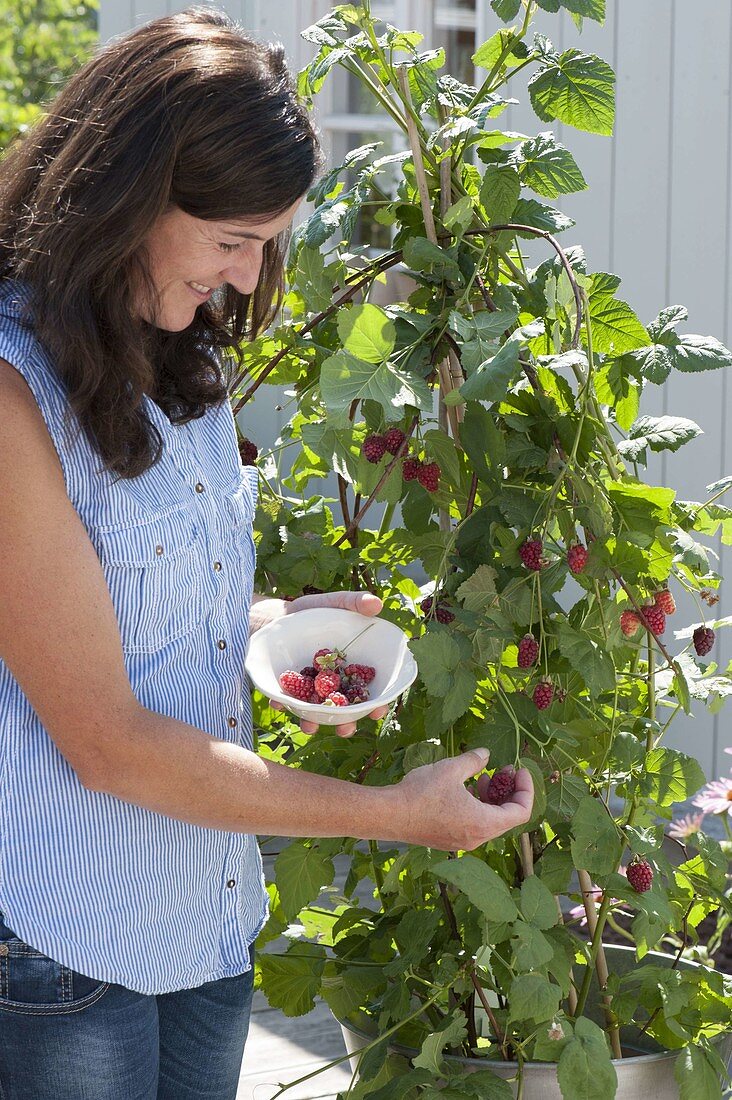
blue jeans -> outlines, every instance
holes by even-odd
[[[193,989],[158,995],[142,995],[119,985],[94,980],[58,964],[19,940],[0,918],[0,1100],[235,1100],[252,1001],[253,969],[242,975],[213,981]]]

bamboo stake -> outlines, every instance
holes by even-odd
[[[577,1004],[577,990],[575,985],[573,968],[570,968],[570,986],[568,996],[568,1005],[570,1013],[573,1017],[576,1016]],[[559,920],[558,924],[564,925],[564,916],[559,899],[555,894],[555,897]]]
[[[593,899],[594,892],[591,879],[587,871],[578,869],[578,877],[590,934],[594,938],[597,922],[597,914]],[[608,1020],[608,1028],[614,1057],[618,1059],[622,1058],[618,1028],[612,1023],[611,1010],[611,998],[605,993],[601,993],[602,999]],[[601,992],[606,987],[609,975],[603,947],[601,942],[596,960],[596,971]]]

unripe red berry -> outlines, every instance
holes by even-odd
[[[406,438],[405,434],[400,428],[392,428],[387,431],[384,436],[385,450],[395,456]]]
[[[385,438],[381,435],[371,434],[364,441],[362,447],[362,453],[369,463],[375,464],[378,463],[386,452]]]
[[[334,670],[326,669],[318,673],[314,681],[314,687],[321,699],[327,698],[331,693],[339,691],[340,687],[340,674]]]
[[[413,457],[408,457],[403,461],[402,468],[402,477],[405,482],[418,480],[420,471],[422,464],[420,460]]]
[[[327,696],[323,701],[324,705],[345,706],[349,705],[349,700],[344,694],[339,691],[334,691]]]
[[[646,628],[655,636],[659,636],[665,632],[665,613],[654,604],[652,605],[644,605],[640,610],[641,621]]]
[[[586,566],[589,555],[587,550],[582,544],[574,544],[569,549],[567,553],[567,560],[568,566],[571,572],[576,575],[583,573]]]
[[[550,680],[544,678],[536,686],[533,693],[533,700],[538,710],[542,710],[546,709],[551,705],[554,695],[554,688]]]
[[[514,769],[508,769],[495,772],[481,797],[482,802],[492,805],[503,805],[516,790],[516,781]]]
[[[693,634],[693,645],[698,656],[705,656],[713,647],[715,639],[715,632],[710,628],[702,626],[696,629]]]
[[[639,893],[643,893],[647,891],[651,888],[653,877],[653,869],[646,859],[634,859],[629,865],[627,869],[627,877],[628,881],[634,890]]]
[[[365,684],[369,683],[374,679],[376,672],[375,667],[353,663],[345,666],[343,670],[344,675],[348,677],[359,677]]]
[[[518,647],[518,659],[517,663],[519,668],[528,668],[534,665],[538,657],[539,651],[539,644],[532,634],[528,633],[520,640]]]
[[[293,670],[287,670],[279,676],[279,684],[283,691],[288,695],[302,701],[309,701],[314,690],[314,680]]]
[[[421,465],[418,474],[418,479],[421,485],[429,492],[435,492],[439,487],[439,482],[441,474],[440,466],[434,462]]]
[[[626,610],[621,614],[620,621],[621,630],[625,636],[630,637],[636,634],[641,624],[641,620],[636,612],[631,610]]]
[[[543,542],[537,539],[525,541],[519,548],[519,555],[525,567],[531,570],[540,571],[542,567]]]
[[[664,588],[655,594],[654,601],[656,606],[660,608],[667,616],[675,613],[676,607],[674,598],[668,588]]]

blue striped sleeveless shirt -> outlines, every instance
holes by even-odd
[[[0,913],[19,938],[73,970],[147,994],[174,991],[249,970],[249,948],[267,916],[261,861],[255,836],[197,827],[84,788],[40,721],[5,664],[0,659]],[[0,280],[0,355],[22,374],[37,401],[59,456],[69,496],[98,554],[118,617],[127,672],[135,695],[146,708],[191,724],[221,740],[252,748],[251,706],[244,668],[254,568],[253,517],[257,485],[256,470],[241,465],[232,413],[227,400],[186,425],[173,425],[155,403],[146,399],[146,412],[164,439],[161,461],[139,477],[121,480],[108,472],[78,426],[49,356],[35,336],[25,306],[32,301],[27,284]]]

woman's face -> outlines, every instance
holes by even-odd
[[[242,219],[212,221],[196,218],[175,207],[158,218],[145,240],[150,275],[157,292],[159,304],[157,308],[142,300],[139,306],[139,316],[156,327],[169,332],[181,331],[192,323],[197,307],[208,300],[214,291],[224,284],[229,284],[242,294],[252,294],[257,287],[265,243],[287,229],[299,205],[299,201],[284,213],[266,221],[248,222]]]

